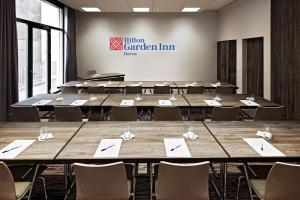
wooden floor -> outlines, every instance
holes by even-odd
[[[48,168],[42,174],[46,179],[47,184],[48,200],[63,200],[64,194],[64,185],[63,170],[63,166],[59,165],[48,166]],[[229,200],[234,200],[236,195],[237,180],[240,175],[238,168],[234,165],[229,165],[228,170],[228,175],[227,198]],[[137,179],[136,196],[136,200],[149,200],[149,179],[146,177],[140,177]],[[33,196],[32,200],[43,200],[44,198],[43,188],[41,182],[38,180],[34,190]],[[249,197],[247,188],[245,182],[242,182],[240,194],[240,199],[245,200],[250,199]],[[269,168],[265,167],[256,167],[255,170],[260,177],[265,177],[267,173]],[[13,174],[16,175],[21,174],[24,169],[19,167],[15,168],[15,166],[12,170]],[[214,191],[210,185],[210,200],[218,199]],[[74,200],[76,199],[76,190],[74,189],[69,199]]]

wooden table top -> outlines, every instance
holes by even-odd
[[[189,126],[193,126],[196,134],[200,137],[194,141],[190,141],[186,140],[187,145],[192,156],[192,158],[186,158],[190,159],[209,160],[213,159],[228,158],[227,154],[222,149],[206,128],[204,126],[201,122],[160,122],[148,121],[126,122],[114,122],[109,121],[105,122],[89,122],[85,124],[64,149],[57,158],[57,160],[90,160],[101,159],[93,157],[102,138],[103,139],[118,139],[126,127],[130,126],[130,130],[136,137],[129,141],[123,141],[118,158],[111,158],[115,160],[165,160],[171,159],[166,156],[163,138],[183,138],[182,134],[186,132]]]
[[[231,158],[259,158],[265,161],[267,158],[261,156],[246,143],[242,138],[260,138],[256,134],[259,130],[264,131],[267,124],[273,136],[271,140],[266,140],[270,143],[284,154],[287,156],[285,157],[280,157],[276,160],[283,159],[291,159],[296,158],[299,163],[300,159],[300,122],[287,121],[271,122],[247,121],[223,122],[209,122],[205,121],[204,123],[215,137],[220,143]]]
[[[125,75],[126,74],[114,73],[101,73],[103,74],[98,74],[86,75],[80,78],[84,79],[82,80],[86,80],[101,79],[105,78],[120,77],[124,77]]]
[[[176,88],[176,86],[174,82],[172,81],[122,81],[119,86],[121,88],[125,88],[126,86],[130,86],[132,84],[139,84],[143,87],[141,88],[145,88],[149,89],[154,88],[155,85],[158,84],[163,84],[170,85],[171,88]]]
[[[0,123],[0,150],[15,140],[19,139],[22,140],[37,140],[28,147],[16,157],[13,159],[1,159],[4,161],[17,161],[29,161],[54,160],[58,153],[62,150],[65,145],[78,130],[82,126],[82,122],[60,122],[38,123],[16,123],[11,122],[7,123]],[[37,138],[39,135],[41,126],[48,126],[48,131],[53,134],[54,138],[41,142],[39,142]]]
[[[88,101],[80,107],[93,107],[100,106],[109,95],[110,94],[92,94],[98,99],[92,100],[90,100],[91,96],[91,94],[86,94],[84,93],[76,95],[77,94],[63,94],[59,93],[61,94],[42,94],[34,96],[12,105],[21,106],[25,106],[32,105],[37,102],[41,100],[53,100],[45,105],[37,105],[37,107],[45,107],[61,105],[65,106],[69,105],[75,101],[76,100],[88,100]],[[63,99],[59,101],[55,100],[59,97],[62,97]]]
[[[139,96],[143,99],[139,101],[134,101],[134,106],[143,107],[150,107],[159,106],[158,100],[168,100],[173,95],[163,94],[144,94]],[[137,97],[137,95],[125,94],[111,94],[104,102],[102,105],[103,106],[119,106],[122,100],[133,100]],[[185,99],[181,94],[177,94],[173,96],[177,97],[175,101],[171,101],[174,106],[186,107],[190,105],[188,103]]]
[[[99,85],[104,87],[107,88],[118,88],[118,87],[121,83],[121,81],[73,81],[66,83],[62,85],[63,86],[77,86],[77,88],[81,88],[94,87],[99,87]],[[62,87],[60,85],[58,88]]]
[[[246,100],[246,98],[250,95],[242,94],[227,94],[229,95],[223,94],[219,94],[221,95],[217,95],[221,98],[221,101],[218,102],[220,102],[222,106],[226,106],[243,107],[245,108],[250,107],[256,107],[254,106],[248,106],[238,100]],[[183,94],[183,95],[192,107],[209,107],[212,105],[205,104],[207,103],[203,100],[212,100],[212,99],[217,96],[214,94]],[[280,106],[279,104],[272,102],[261,97],[255,97],[255,102],[262,106]]]
[[[174,81],[175,85],[176,83],[177,88],[182,89],[186,89],[188,86],[188,84],[196,83],[195,86],[203,86],[207,89],[215,89],[216,87],[211,84],[214,84],[218,81]],[[236,90],[238,87],[232,84],[224,82],[220,82],[221,84],[221,86],[231,86],[235,88]]]

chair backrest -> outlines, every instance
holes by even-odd
[[[187,94],[203,94],[204,92],[204,86],[188,86],[187,90]]]
[[[259,121],[268,121],[266,120],[275,121],[280,121],[281,119],[282,112],[282,108],[280,107],[257,107],[254,117],[254,120]]]
[[[62,86],[61,88],[61,92],[64,94],[78,94],[78,90],[76,86]]]
[[[37,107],[33,106],[12,106],[13,121],[18,122],[40,122],[40,115],[38,110]]]
[[[96,74],[96,70],[87,70],[86,73],[86,75],[91,75]]]
[[[166,86],[154,86],[154,94],[170,94],[171,92],[170,86],[168,85],[164,85]]]
[[[212,116],[211,120],[214,121],[236,121],[240,120],[239,113],[239,108],[235,107],[214,107],[213,111],[212,112]]]
[[[55,113],[56,121],[68,121],[66,122],[75,121],[82,122],[83,117],[82,114],[80,107],[76,106],[55,106],[54,111],[55,109]]]
[[[110,119],[113,121],[136,121],[138,119],[138,115],[136,106],[128,106],[128,107],[123,106],[117,107],[115,106],[111,108],[111,115]]]
[[[14,180],[12,175],[9,169],[4,162],[0,162],[0,199],[11,200],[16,200],[16,194]]]
[[[159,163],[158,177],[156,187],[156,199],[171,200],[191,199],[208,200],[209,198],[209,190],[208,186],[209,180],[209,162],[205,162],[192,164],[176,164],[164,162]]]
[[[300,183],[300,165],[298,165],[282,163],[276,162],[270,171],[268,176],[267,179],[265,191],[265,195],[264,199],[266,200],[283,199],[287,199],[292,200],[299,199],[300,195],[300,191],[299,187]]]
[[[76,200],[86,200],[90,199],[97,200],[108,200],[106,199],[114,200],[112,199],[119,200],[128,200],[129,196],[129,192],[128,188],[127,177],[125,168],[124,163],[120,162],[110,164],[102,165],[93,165],[79,164],[75,163],[74,166],[76,182]]]
[[[181,111],[179,107],[154,107],[153,119],[156,121],[177,121],[182,120],[181,113]]]
[[[105,90],[103,86],[98,86],[100,87],[88,87],[87,89],[88,93],[95,94],[104,94],[105,92]]]
[[[234,87],[230,86],[217,86],[216,88],[216,92],[214,93],[219,94],[233,94],[234,92]]]
[[[126,86],[126,94],[142,94],[142,86]]]

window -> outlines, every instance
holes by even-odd
[[[43,0],[16,0],[17,30],[18,37],[19,67],[18,65],[19,73],[19,101],[35,95],[49,93],[57,91],[57,87],[63,84],[64,76],[64,55],[63,8]]]
[[[17,18],[35,22],[55,27],[60,28],[62,28],[62,9],[55,6],[45,1],[39,0],[16,0],[16,12]]]

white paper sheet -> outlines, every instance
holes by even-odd
[[[106,157],[118,157],[122,141],[122,139],[102,139],[94,155],[95,158]]]
[[[172,106],[172,102],[169,100],[159,100],[159,106]]]
[[[207,105],[212,106],[221,106],[221,103],[217,102],[219,101],[213,100],[203,100],[205,101]]]
[[[102,83],[97,85],[100,87],[103,86],[104,87],[108,86],[106,85],[108,84]]]
[[[210,85],[213,87],[216,87],[221,86],[221,83],[215,83]]]
[[[0,150],[0,158],[3,159],[12,159],[14,158],[23,151],[34,142],[36,141],[34,140],[14,140],[13,142],[9,144],[5,147]],[[6,151],[8,152],[5,152]]]
[[[240,100],[240,102],[241,102],[248,106],[261,106],[259,104],[251,100]]]
[[[120,106],[133,106],[134,104],[134,100],[122,100],[120,104]]]
[[[167,157],[191,157],[191,155],[187,146],[184,139],[182,138],[164,138],[164,141],[165,149]]]
[[[86,100],[75,100],[74,102],[69,105],[76,106],[80,106],[86,103],[88,101]]]
[[[82,84],[75,84],[76,87],[80,87],[84,85]]]
[[[39,101],[35,102],[37,103],[31,104],[34,106],[41,105],[45,105],[51,102],[53,100],[41,100]]]
[[[264,139],[262,138],[243,138],[244,141],[249,145],[258,153],[262,156],[267,157],[276,157],[285,156],[285,155],[272,145]]]
[[[135,87],[141,86],[141,84],[139,83],[133,83],[131,84],[130,85],[130,86]]]

